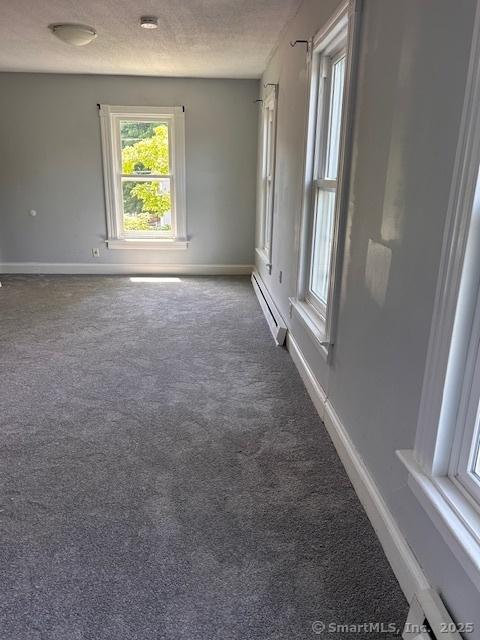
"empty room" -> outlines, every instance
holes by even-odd
[[[480,1],[471,0],[3,0],[0,13],[0,640],[480,640]]]

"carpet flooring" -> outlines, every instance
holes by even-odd
[[[0,403],[0,639],[7,640],[260,640],[396,638],[398,633],[386,631],[387,625],[401,626],[408,606],[287,351],[275,346],[247,278],[182,278],[177,282],[138,282],[126,277],[68,276],[3,276],[0,292]],[[384,623],[381,631],[332,630],[332,624]]]

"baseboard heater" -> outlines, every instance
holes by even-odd
[[[270,295],[266,289],[258,273],[254,271],[251,277],[253,287],[269,327],[272,334],[277,345],[281,346],[284,344],[287,332],[287,327],[280,313],[274,303]]]
[[[438,593],[432,589],[427,589],[416,593],[413,597],[402,637],[405,640],[463,640],[460,631],[469,632],[468,624],[460,625],[455,624],[443,603]]]

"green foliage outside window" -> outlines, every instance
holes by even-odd
[[[154,123],[134,122],[121,122],[122,162],[122,173],[133,176],[163,175],[170,173],[168,129],[167,125],[158,125]],[[171,211],[171,196],[169,192],[162,191],[158,182],[154,181],[132,181],[123,181],[124,223],[124,229],[136,231],[169,230],[171,225],[162,224],[162,219],[165,214]]]

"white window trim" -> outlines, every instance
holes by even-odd
[[[269,273],[271,274],[272,260],[273,220],[274,216],[275,184],[277,116],[277,102],[278,84],[267,85],[262,104],[262,125],[261,134],[262,138],[261,161],[260,206],[260,218],[259,245],[256,249],[257,254],[263,262]],[[265,115],[269,111],[273,111],[272,133],[271,145],[269,149],[266,143]],[[269,178],[266,175],[266,166],[268,162],[269,153],[271,153],[270,161],[272,169],[270,178],[271,186],[271,198],[270,202],[266,202],[266,195],[265,180]]]
[[[296,296],[290,300],[294,312],[314,338],[314,342],[325,359],[329,360],[334,342],[339,293],[341,265],[343,258],[344,230],[348,198],[348,194],[356,76],[361,0],[348,0],[343,2],[329,21],[315,36],[309,46],[307,75],[310,79],[307,101],[308,108],[305,137],[305,157],[303,195]],[[347,29],[345,83],[340,141],[334,228],[332,248],[327,311],[324,317],[316,307],[308,302],[308,289],[311,257],[313,201],[313,184],[316,136],[317,106],[320,53],[338,47],[338,41]]]
[[[477,7],[466,87],[466,91],[443,243],[419,413],[414,450],[396,452],[409,472],[408,484],[475,586],[480,590],[480,510],[459,481],[451,475],[459,449],[458,425],[462,418],[462,403],[465,372],[471,367],[472,355],[469,351],[472,338],[472,327],[480,281],[480,266],[475,258],[479,251],[480,233],[470,233],[473,212],[476,220],[480,215],[479,171],[480,165],[480,18],[480,8]]]
[[[188,245],[186,226],[186,182],[185,159],[185,120],[183,107],[151,107],[115,106],[101,104],[99,111],[101,128],[103,165],[105,189],[107,232],[106,242],[109,249],[186,249]],[[139,120],[157,118],[172,122],[171,133],[171,152],[175,178],[174,187],[175,225],[174,234],[162,236],[127,237],[121,232],[119,221],[121,206],[118,193],[116,164],[118,157],[118,122],[122,119],[133,119]]]

